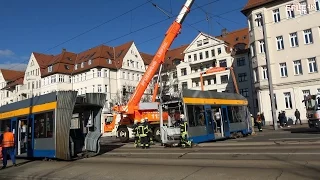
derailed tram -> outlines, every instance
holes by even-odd
[[[0,107],[0,132],[2,135],[4,128],[9,126],[15,137],[15,152],[17,157],[30,158],[49,158],[65,160],[70,160],[81,154],[87,156],[95,155],[100,152],[101,122],[101,113],[107,95],[100,93],[88,93],[84,96],[77,96],[77,91],[58,91],[20,101]]]
[[[209,91],[201,91],[184,89],[182,91],[180,100],[162,103],[163,104],[171,117],[172,121],[178,120],[177,112],[184,115],[188,123],[188,138],[194,143],[198,143],[211,141],[221,139],[240,137],[250,135],[252,132],[251,116],[248,107],[248,102],[246,98],[241,95],[233,93],[225,93]]]

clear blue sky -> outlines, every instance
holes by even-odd
[[[148,53],[154,53],[162,40],[163,35],[173,20],[173,18],[140,31],[121,38],[119,37],[136,30],[168,18],[164,14],[149,3],[125,15],[103,25],[66,43],[55,48],[53,47],[104,22],[116,17],[129,10],[147,1],[148,0],[92,0],[88,1],[82,0],[54,0],[50,1],[38,0],[9,0],[1,3],[0,10],[0,64],[26,62],[32,52],[37,52],[49,54],[56,54],[60,53],[62,48],[66,48],[69,51],[77,53],[98,45],[104,43],[111,46],[115,46],[133,40],[140,51]],[[215,35],[219,35],[223,26],[230,31],[245,27],[247,26],[245,17],[239,10],[246,4],[247,0],[217,0],[196,0],[193,9],[211,2],[215,2],[202,8],[203,10],[199,8],[191,11],[183,25],[182,34],[179,35],[172,47],[174,47],[191,42],[199,32],[187,25],[203,20],[202,22],[193,25],[198,30]],[[178,14],[185,0],[153,0],[153,2],[174,15]],[[206,17],[205,10],[212,18],[209,23],[205,21]],[[215,15],[220,15],[221,17],[212,17]]]

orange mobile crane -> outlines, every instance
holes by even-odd
[[[120,138],[121,142],[127,142],[132,134],[132,129],[131,127],[134,121],[135,120],[140,121],[142,118],[147,117],[153,129],[156,135],[160,132],[160,128],[159,124],[160,120],[159,113],[159,103],[155,102],[145,103],[140,103],[142,97],[147,87],[159,68],[164,62],[166,53],[181,30],[181,26],[195,0],[186,0],[186,1],[180,12],[175,20],[166,32],[165,37],[147,69],[137,86],[134,92],[126,105],[124,106],[121,105],[113,107],[113,110],[117,113],[113,115],[113,120],[108,124],[110,132],[116,133],[116,137]],[[162,116],[164,121],[168,119],[168,113],[164,112]],[[156,91],[159,86],[157,82],[155,89]],[[160,140],[158,139],[155,137],[156,140]],[[152,126],[154,124],[156,126]]]
[[[212,68],[211,68],[205,71],[206,72],[201,72],[200,75],[201,90],[204,91],[203,79],[203,75],[205,74],[209,74],[213,73],[218,72],[229,70],[230,70],[235,89],[237,94],[239,94],[239,91],[238,86],[236,80],[235,73],[234,75],[233,67],[214,67]]]

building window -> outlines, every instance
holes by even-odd
[[[188,62],[191,62],[191,55],[188,55]]]
[[[310,95],[310,90],[304,90],[302,91],[303,95],[303,99],[304,99],[308,96]],[[305,105],[306,107],[306,103],[305,101]]]
[[[201,51],[199,54],[199,59],[202,60],[203,59],[203,55]]]
[[[292,104],[291,93],[290,92],[286,92],[284,93],[285,103],[285,108],[288,109],[292,109]]]
[[[55,83],[56,81],[56,76],[54,75],[52,76],[51,77],[51,83]]]
[[[59,75],[59,82],[64,82],[64,78],[63,75]]]
[[[245,97],[248,97],[249,96],[249,92],[248,88],[244,88],[246,89],[241,89],[239,90],[241,95]]]
[[[287,77],[288,76],[287,72],[287,68],[286,63],[280,63],[280,76],[283,77]]]
[[[89,60],[88,63],[90,66],[92,64],[92,60]]]
[[[258,69],[256,68],[253,70],[254,82],[257,82],[259,78]]]
[[[254,57],[255,55],[255,47],[253,42],[250,46],[251,57]]]
[[[294,71],[295,75],[302,75],[303,73],[302,74],[302,69],[301,60],[295,60],[297,61],[293,61],[294,65]]]
[[[209,58],[209,51],[205,51],[205,58]]]
[[[283,36],[278,36],[277,38],[276,36],[277,46],[277,50],[281,50],[285,48],[284,47]]]
[[[84,66],[84,62],[81,63],[81,68],[85,67]]]
[[[260,40],[259,43],[260,49],[260,53],[265,53],[265,44],[264,40]]]
[[[274,11],[273,9],[273,14],[274,22],[277,22],[275,23],[280,22],[280,13],[279,9],[275,9]]]
[[[239,73],[238,76],[238,81],[241,82],[247,81],[247,73]]]
[[[241,58],[237,58],[237,65],[238,67],[243,66],[246,64],[245,61],[245,57],[239,57]]]
[[[275,92],[274,94],[274,98],[276,111],[278,109],[277,106],[277,100]]]
[[[177,78],[177,72],[175,70],[172,74],[174,75],[172,75],[174,79]]]
[[[320,0],[315,0],[316,11],[320,11]]]
[[[187,75],[187,71],[186,68],[182,68],[184,69],[181,69],[181,76]]]
[[[223,75],[219,78],[221,78],[221,84],[229,83],[228,82],[228,75]]]
[[[105,91],[107,94],[108,90],[108,85],[105,85]]]
[[[186,82],[182,82],[182,89],[188,89],[188,83]]]
[[[262,26],[263,25],[262,18],[262,14],[260,13],[256,15],[256,23],[258,27]]]
[[[263,79],[266,79],[264,80],[268,79],[268,71],[267,66],[262,66],[262,71]]]
[[[219,54],[223,53],[221,52],[221,48],[218,48],[218,54]]]
[[[48,72],[52,72],[53,67],[52,66],[52,65],[48,67]]]
[[[312,73],[317,72],[317,65],[316,58],[314,57],[312,58],[308,58],[309,72]]]
[[[222,67],[227,67],[227,61],[225,60],[220,60],[219,62],[219,66]]]
[[[215,50],[213,49],[212,48],[211,53],[212,57],[216,56],[215,55]]]
[[[301,15],[309,14],[308,13],[308,5],[306,1],[306,0],[302,1],[300,1],[300,5],[299,8],[300,6],[299,10]]]
[[[197,61],[197,54],[194,54],[194,61]]]
[[[98,92],[102,92],[102,89],[100,83],[98,86]]]
[[[291,47],[297,47],[299,45],[298,42],[298,37],[296,32],[292,33],[290,33],[290,43]]]
[[[308,30],[304,30],[304,38],[305,44],[312,44],[313,42],[313,38],[311,29],[306,29]]]
[[[286,7],[287,13],[287,17],[290,18],[294,18],[295,17],[294,10],[295,8],[292,7],[294,6],[292,3],[291,5],[287,5]]]

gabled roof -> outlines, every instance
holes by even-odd
[[[223,41],[220,41],[222,40],[216,38],[216,37],[210,35],[203,32],[200,32],[194,39],[185,49],[183,53],[187,53],[185,52],[189,50],[188,49],[193,45],[197,43],[195,42],[202,36],[204,36],[220,43],[223,43]]]
[[[119,46],[114,47],[103,45],[98,46],[87,50],[77,54],[71,52],[63,51],[62,53],[55,56],[49,56],[51,55],[43,56],[42,62],[47,65],[42,69],[41,76],[43,77],[48,76],[52,74],[58,73],[65,74],[77,74],[88,70],[97,67],[103,67],[111,69],[118,69],[122,68],[123,59],[134,42],[131,41],[126,43]],[[48,67],[52,65],[52,71],[48,73]],[[77,66],[77,68],[74,67]]]
[[[146,53],[140,52],[139,52],[143,60],[145,65],[149,65],[153,59],[154,56]]]
[[[24,76],[24,72],[23,71],[19,71],[6,69],[0,69],[1,72],[3,76],[4,80],[8,82],[14,80],[19,77],[22,76]]]
[[[251,10],[260,6],[265,5],[272,2],[274,2],[277,0],[248,0],[247,5],[246,3],[245,7],[240,11],[245,15]]]

